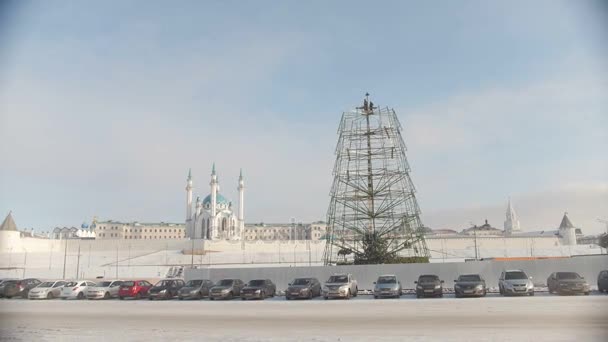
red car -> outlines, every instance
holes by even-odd
[[[136,280],[132,281],[123,281],[119,289],[119,297],[121,300],[127,297],[136,298],[134,299],[139,299],[143,297],[147,297],[149,289],[154,285],[145,280]]]

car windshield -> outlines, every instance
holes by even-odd
[[[337,276],[331,276],[328,281],[328,283],[344,283],[348,282],[348,276],[344,275],[341,275]]]
[[[293,283],[293,285],[307,285],[311,282],[310,281],[309,279],[301,278],[299,279],[295,279]]]
[[[263,286],[265,284],[265,280],[251,280],[248,284],[248,286]]]
[[[191,280],[187,282],[185,286],[190,287],[200,286],[201,285],[203,281],[201,280]]]
[[[471,282],[480,281],[481,279],[479,275],[463,275],[459,277],[458,281],[463,282]]]
[[[218,284],[220,286],[231,286],[233,284],[233,280],[229,279],[223,279],[225,280],[221,280]]]
[[[132,281],[127,281],[123,282],[121,286],[127,287],[132,286],[134,286],[134,282]]]
[[[109,281],[106,281],[98,283],[95,285],[98,287],[106,287],[110,286],[111,282]]]
[[[47,287],[52,287],[54,283],[55,282],[45,282],[41,283],[38,287],[44,288]]]
[[[395,277],[389,276],[391,277],[379,277],[377,281],[378,284],[394,284],[397,282]]]
[[[439,280],[440,279],[436,276],[430,275],[426,276],[420,276],[418,282],[423,283],[435,282]]]
[[[560,279],[579,279],[580,277],[577,273],[571,272],[561,272],[557,273],[557,278]]]
[[[518,272],[506,272],[505,276],[505,280],[517,280],[526,279],[528,278],[526,274],[525,273],[521,271],[516,271]]]
[[[172,280],[162,280],[158,282],[153,286],[158,287],[166,287],[174,285]]]
[[[76,286],[79,284],[76,282],[69,282],[64,285],[67,287],[71,287]]]

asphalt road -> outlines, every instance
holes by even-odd
[[[399,299],[372,300],[370,296],[360,296],[349,301],[339,300],[286,301],[279,297],[263,301],[163,301],[133,300],[85,301],[60,301],[0,300],[0,339],[5,340],[28,341],[154,341],[159,340],[210,341],[419,341],[606,341],[608,336],[608,295],[560,297],[554,295],[540,294],[534,297],[505,298],[494,295],[483,298],[456,299],[449,297],[434,299],[417,299],[407,295]]]

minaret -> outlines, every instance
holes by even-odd
[[[186,222],[190,221],[192,217],[192,192],[193,186],[191,174],[191,169],[189,169],[189,171],[187,179],[187,185],[185,189],[187,193],[187,199]]]
[[[216,171],[215,167],[215,163],[213,163],[212,170],[210,186],[211,186],[211,199],[210,222],[209,227],[210,231],[210,235],[213,239],[217,235],[216,226],[217,204],[217,200],[218,184]]]
[[[510,235],[514,232],[519,232],[520,230],[520,224],[516,214],[512,206],[510,198],[509,198],[507,211],[506,212],[506,219],[504,223],[504,231],[505,235]]]
[[[239,227],[238,236],[239,234],[240,238],[244,230],[244,191],[245,187],[244,186],[244,182],[242,172],[242,168],[240,171],[239,180],[239,184],[237,189],[239,193],[239,204],[238,215]]]

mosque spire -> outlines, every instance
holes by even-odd
[[[215,175],[216,173],[215,162],[213,162],[212,169],[212,175]]]

